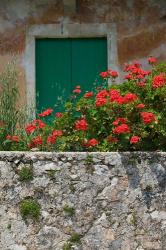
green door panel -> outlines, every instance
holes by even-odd
[[[58,101],[60,104],[61,97],[64,101],[71,95],[72,91],[76,85],[81,85],[81,88],[86,91],[91,89],[92,86],[100,72],[107,69],[107,42],[106,38],[99,38],[57,39],[36,39],[36,90],[37,108],[39,112],[44,109],[50,107],[55,107],[55,105]],[[61,111],[62,105],[61,107],[55,108],[57,111]]]
[[[37,109],[40,111],[45,108],[52,107],[56,104],[58,100],[63,99],[69,96],[71,92],[71,68],[70,64],[71,58],[70,45],[70,41],[66,39],[37,39],[36,42],[36,82],[37,104]]]
[[[80,39],[72,39],[72,85],[73,89],[76,85],[80,85],[82,90],[86,91],[91,90],[92,87],[96,80],[100,81],[99,72],[107,70],[107,42],[106,38],[82,38]]]

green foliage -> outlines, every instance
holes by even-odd
[[[40,215],[40,207],[39,203],[35,200],[31,198],[27,199],[25,199],[21,201],[20,206],[20,212],[24,220],[28,219],[29,218],[36,220],[38,220]]]
[[[72,234],[69,241],[72,243],[80,243],[81,235],[75,232],[75,233]]]
[[[7,229],[10,230],[11,229],[11,225],[10,222],[7,226]]]
[[[85,160],[85,164],[90,165],[92,165],[94,163],[93,160],[93,156],[92,155],[88,155],[86,159]]]
[[[8,63],[3,72],[0,73],[0,150],[27,150],[26,138],[26,134],[24,130],[25,125],[32,116],[34,109],[32,108],[28,108],[22,105],[20,106],[19,101],[20,95],[17,82],[18,80],[18,73],[16,69],[16,63],[15,59]],[[5,138],[9,135],[10,136],[14,136],[14,140]],[[20,141],[20,137],[24,137],[24,140]]]
[[[73,186],[75,185],[71,183],[69,186],[70,189],[73,194],[76,190],[75,186]]]
[[[138,222],[138,220],[137,215],[135,211],[133,211],[132,216],[130,223],[136,227]]]
[[[75,232],[71,235],[71,236],[68,242],[65,243],[63,247],[63,250],[71,250],[72,249],[72,245],[75,244],[80,244],[81,236],[81,235]]]
[[[72,244],[69,242],[68,242],[64,244],[63,249],[64,250],[71,250],[72,248]]]
[[[63,208],[64,212],[68,214],[69,216],[73,216],[75,213],[75,208],[67,205],[66,204]]]
[[[57,173],[61,171],[60,170],[56,170],[50,169],[51,170],[47,170],[47,173],[50,179],[55,179]]]
[[[93,163],[93,156],[92,155],[88,155],[86,159],[85,158],[86,171],[87,173],[92,174],[94,173],[95,169],[93,165],[94,161]]]
[[[5,140],[6,136],[9,132],[15,134],[15,130],[18,119],[12,126],[10,121],[6,121],[7,125],[0,127],[0,138],[2,150],[6,149],[15,150],[27,150],[35,148],[42,151],[77,151],[81,152],[86,151],[91,152],[100,151],[104,152],[115,151],[154,151],[158,150],[166,152],[166,63],[152,65],[151,71],[146,71],[136,62],[131,65],[127,66],[124,81],[120,84],[115,85],[115,76],[111,76],[110,71],[103,72],[104,77],[102,85],[97,84],[94,90],[85,94],[91,95],[87,97],[84,93],[80,95],[79,91],[71,96],[64,106],[62,114],[57,117],[53,111],[48,110],[44,113],[40,114],[36,121],[31,121],[27,126],[29,131],[22,129],[19,130],[20,139],[19,143],[12,140]],[[18,117],[14,104],[16,100],[17,91],[11,91],[13,97],[10,109],[12,110],[8,117]],[[87,159],[87,171],[94,170],[89,168],[93,166],[91,159]],[[8,98],[4,97],[2,99],[6,106],[6,111],[8,108]],[[10,92],[7,86],[5,93]],[[108,85],[108,79],[113,83]],[[54,173],[51,173],[51,178],[53,178]]]
[[[18,119],[18,110],[16,106],[16,105],[19,95],[17,84],[17,73],[15,69],[15,63],[13,62],[9,64],[8,64],[5,70],[5,71],[0,74],[0,90],[1,88],[0,95],[0,120],[1,124],[0,133],[0,139],[4,141],[5,140],[7,135],[10,134],[14,134],[15,132]],[[5,147],[3,143],[0,147],[2,147],[2,151]],[[11,146],[9,144],[7,148]]]
[[[29,181],[33,179],[33,168],[31,167],[25,167],[27,166],[23,167],[22,168],[19,172],[18,175],[19,173],[20,181]]]

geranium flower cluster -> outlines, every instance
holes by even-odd
[[[157,120],[156,115],[151,112],[141,112],[141,114],[140,114],[142,119],[145,124],[151,124],[151,123],[156,121]]]
[[[53,109],[50,108],[46,110],[39,114],[37,115],[40,117],[45,117],[49,115],[53,112]]]
[[[138,98],[136,94],[132,93],[130,93],[130,92],[124,95],[125,96],[120,95],[120,93],[118,91],[112,90],[110,92],[110,101],[113,102],[117,103],[118,104],[126,104],[136,101]]]
[[[83,146],[87,148],[89,148],[97,146],[99,143],[99,141],[94,138],[93,138],[89,140],[85,143],[83,143]]]
[[[56,118],[60,118],[64,115],[60,112],[57,112],[55,115]]]
[[[11,141],[14,142],[18,143],[20,141],[20,137],[16,135],[8,135],[7,134],[6,139]]]
[[[47,139],[46,143],[49,144],[55,144],[56,142],[57,137],[64,135],[62,134],[64,133],[60,130],[54,130],[47,138]]]
[[[29,124],[26,126],[25,131],[28,133],[26,134],[31,134],[37,130],[39,129],[43,129],[45,127],[45,123],[41,120],[39,119],[35,119],[37,120],[34,120]]]
[[[103,106],[107,103],[107,99],[108,99],[107,97],[109,96],[109,100],[110,102],[114,102],[118,104],[126,104],[136,101],[138,98],[136,94],[132,93],[128,93],[123,96],[120,93],[120,92],[114,89],[112,89],[108,92],[105,90],[101,90],[96,96],[96,107]]]
[[[124,69],[124,73],[125,72],[129,73],[125,75],[124,78],[124,79],[129,80],[135,81],[138,86],[140,87],[144,87],[146,84],[147,78],[151,73],[151,71],[149,70],[144,70],[141,68],[141,64],[137,62],[134,62],[136,63],[126,65]],[[149,63],[153,61],[154,61],[154,57],[153,59],[148,58],[150,59],[148,59]],[[153,64],[152,62],[151,64]]]
[[[130,73],[126,76],[124,77],[127,79],[139,79],[139,80],[143,79],[152,72],[148,70],[144,70],[141,68],[141,64],[137,62],[136,62],[132,64],[126,65],[124,70],[125,72],[129,72]]]
[[[100,76],[103,78],[110,78],[110,77],[114,78],[118,77],[118,72],[110,69],[111,70],[105,71],[100,73]]]
[[[73,91],[73,93],[80,94],[81,92],[81,88],[78,84],[78,87],[77,85]]]
[[[123,77],[127,80],[131,80],[136,81],[136,83],[138,86],[143,87],[146,85],[147,77],[147,76],[151,74],[151,71],[147,70],[143,70],[141,67],[141,64],[140,64],[136,62],[136,63],[131,64],[126,66],[124,70],[125,72],[129,72],[130,73],[126,75]],[[155,89],[160,88],[166,85],[166,73],[163,73],[163,72],[159,74],[154,76],[152,82],[152,88]],[[152,57],[149,57],[148,60],[149,64],[153,65],[157,62],[156,58]]]
[[[135,150],[156,150],[159,148],[166,150],[166,122],[165,118],[166,96],[166,68],[157,64],[157,59],[149,56],[148,61],[152,70],[144,70],[139,62],[135,62],[125,66],[125,83],[115,85],[115,78],[118,77],[118,72],[111,70],[101,72],[100,76],[103,78],[103,86],[97,84],[95,89],[83,93],[80,86],[76,86],[72,92],[69,105],[72,109],[63,108],[58,110],[63,110],[63,112],[54,113],[53,109],[49,108],[38,114],[39,119],[34,120],[25,127],[26,137],[25,144],[28,149],[36,148],[40,150],[71,151],[113,151],[122,150],[126,151]],[[8,141],[16,147],[25,139],[14,134],[6,137]],[[107,80],[112,81],[113,84],[106,86]],[[52,119],[48,119],[47,116],[52,116]]]
[[[166,74],[162,73],[158,74],[160,75],[154,76],[153,80],[152,85],[154,89],[164,87],[162,86],[166,85]]]
[[[42,145],[43,141],[42,137],[43,136],[39,135],[35,137],[30,141],[30,144],[29,142],[28,146],[30,149],[33,148],[37,147]]]
[[[130,143],[132,144],[136,144],[142,139],[138,136],[132,136],[130,139]]]
[[[131,131],[128,125],[126,124],[122,124],[117,126],[113,129],[113,133],[116,134],[124,134],[132,132]]]
[[[101,91],[97,93],[96,98],[96,107],[103,106],[105,105],[107,101],[107,96],[108,98],[109,94],[106,90],[101,90]]]
[[[77,120],[75,123],[75,129],[78,130],[86,131],[88,128],[88,124],[86,120],[84,119],[79,119],[81,120]]]
[[[85,98],[91,98],[93,96],[93,92],[86,92],[84,95]]]
[[[56,142],[57,137],[64,135],[62,134],[64,133],[60,130],[54,130],[46,139],[46,144],[48,145],[55,144]],[[38,147],[43,145],[44,141],[41,135],[41,134],[38,135],[32,138],[28,146],[29,148],[33,148]]]

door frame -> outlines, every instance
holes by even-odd
[[[60,24],[55,24],[33,25],[29,26],[26,33],[25,55],[24,60],[25,69],[26,89],[26,96],[27,106],[32,107],[36,107],[36,77],[35,52],[36,54],[35,47],[35,42],[36,38],[88,38],[107,37],[107,63],[108,67],[114,70],[118,70],[118,62],[117,39],[117,32],[115,23],[78,23],[76,24],[62,23]]]

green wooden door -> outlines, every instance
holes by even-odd
[[[82,38],[76,39],[36,39],[36,82],[37,104],[37,109],[40,111],[46,108],[50,107],[54,107],[54,105],[62,99],[65,100],[71,95],[72,91],[76,85],[80,85],[83,90],[90,90],[96,80],[96,78],[100,72],[107,69],[107,43],[106,38]],[[61,107],[56,108],[56,110],[60,111]]]

